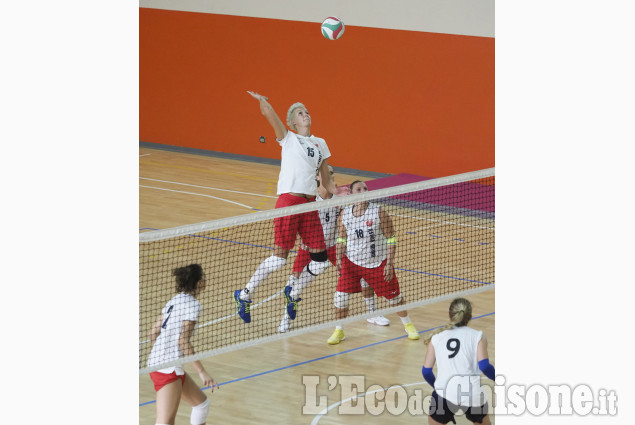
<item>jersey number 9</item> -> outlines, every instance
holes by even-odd
[[[460,342],[457,338],[452,338],[447,341],[446,347],[449,351],[453,352],[447,357],[449,358],[453,358],[458,354],[460,347]]]

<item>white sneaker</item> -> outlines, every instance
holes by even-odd
[[[367,319],[368,322],[371,323],[382,326],[387,326],[391,323],[390,322],[386,317],[379,315],[381,316],[372,317]]]
[[[280,324],[278,330],[279,333],[285,333],[289,331],[291,327],[289,318],[285,315]]]

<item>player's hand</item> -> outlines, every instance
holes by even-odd
[[[394,270],[392,264],[389,264],[387,263],[384,268],[384,272],[383,273],[384,279],[386,282],[390,282],[393,279],[394,275]]]
[[[340,186],[336,187],[336,195],[339,196],[345,196],[350,195],[350,188],[347,186]]]
[[[267,100],[268,98],[255,92],[249,91],[246,92],[256,99],[260,101],[261,100]]]
[[[205,387],[208,385],[213,393],[215,387],[219,387],[217,383],[207,372],[203,371],[201,371],[200,373],[199,371],[199,376]]]

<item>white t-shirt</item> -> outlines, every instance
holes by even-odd
[[[165,306],[162,311],[163,320],[160,333],[151,351],[148,361],[148,367],[155,365],[172,361],[184,356],[180,348],[178,342],[183,321],[190,321],[197,322],[200,313],[202,309],[200,302],[192,295],[183,293],[179,293],[170,300]],[[177,366],[159,370],[157,372],[168,373],[176,372],[177,375],[183,375],[185,371],[180,367]]]
[[[304,137],[290,131],[288,131],[286,136],[277,142],[282,146],[281,157],[281,168],[279,176],[277,191],[278,195],[291,192],[297,193],[301,193],[314,196],[317,192],[315,178],[322,161],[330,157],[331,155],[325,140],[314,136]]]
[[[440,396],[456,405],[465,406],[481,406],[485,401],[480,382],[480,370],[478,366],[477,353],[478,344],[482,337],[482,331],[478,331],[466,326],[460,326],[432,336],[431,343],[434,347],[438,371],[438,375],[435,381],[435,389]]]
[[[347,235],[346,256],[350,261],[359,266],[367,268],[378,268],[387,257],[386,239],[381,229],[379,210],[380,206],[372,203],[369,203],[364,213],[360,217],[356,217],[352,214],[353,206],[347,207],[343,213],[342,221],[346,229]]]
[[[337,223],[340,212],[340,206],[334,206],[334,207],[322,209],[318,210],[318,212],[323,229],[326,247],[329,248],[336,244],[337,234]],[[319,196],[319,193],[316,197],[316,201],[323,201],[324,199]],[[337,196],[333,194],[331,200]]]

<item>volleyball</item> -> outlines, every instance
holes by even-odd
[[[322,22],[321,26],[321,30],[324,37],[330,40],[336,40],[340,38],[343,34],[345,30],[344,24],[339,18],[335,17],[328,17]]]

